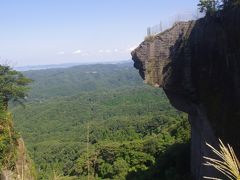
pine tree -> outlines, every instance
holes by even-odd
[[[4,66],[0,65],[0,98],[2,101],[4,110],[7,110],[9,101],[11,101],[18,102],[22,104],[22,100],[25,99],[27,90],[30,89],[26,86],[31,82],[33,81],[28,78],[27,78],[21,73],[12,69],[8,66]]]

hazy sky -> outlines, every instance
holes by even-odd
[[[144,39],[147,27],[157,24],[161,21],[166,27],[180,16],[191,16],[196,12],[198,0],[0,0],[0,61],[9,61],[16,66],[45,64],[93,62],[99,62],[125,60],[130,59],[130,51]]]

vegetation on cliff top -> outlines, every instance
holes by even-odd
[[[7,169],[12,170],[15,168],[16,155],[16,151],[18,135],[15,131],[13,127],[12,117],[10,113],[8,111],[8,105],[9,101],[19,102],[22,103],[22,99],[26,96],[26,92],[28,88],[26,87],[31,81],[31,80],[23,76],[23,74],[14,70],[13,70],[8,66],[4,66],[0,65],[0,172],[3,168]]]
[[[235,6],[236,6],[240,5],[240,0],[200,0],[198,5],[201,12],[205,12],[208,14],[206,15],[211,15],[220,10],[223,10],[231,8]]]
[[[3,106],[3,104],[0,104],[1,108],[0,117],[0,170],[1,172],[2,168],[10,169],[14,169],[16,157],[17,136],[17,134],[14,130],[13,128],[11,115],[2,110]]]

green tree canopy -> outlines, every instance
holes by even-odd
[[[220,6],[221,3],[220,0],[200,0],[199,4],[198,5],[201,13],[202,12],[206,12],[207,14],[211,14],[217,11]]]
[[[200,12],[206,12],[208,14],[212,14],[219,10],[224,9],[230,8],[235,6],[240,5],[240,0],[200,0],[198,6],[200,10]]]
[[[32,80],[23,76],[23,74],[19,72],[14,70],[8,66],[6,66],[0,65],[0,99],[2,100],[4,109],[5,108],[6,110],[8,106],[8,102],[11,101],[22,103],[22,100],[26,97],[26,93],[29,88],[27,86]]]

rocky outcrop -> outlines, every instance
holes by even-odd
[[[33,166],[30,159],[27,155],[27,152],[24,143],[23,139],[17,137],[19,136],[14,129],[13,125],[13,121],[11,113],[5,112],[1,111],[3,112],[0,112],[0,142],[1,148],[0,155],[0,180],[34,180],[36,176],[34,167]]]
[[[213,168],[203,166],[203,156],[214,156],[205,144],[206,141],[216,147],[218,143],[218,138],[220,138],[225,142],[231,144],[236,151],[239,158],[240,139],[240,76],[240,8],[233,9],[219,13],[214,16],[202,18],[196,21],[182,22],[177,23],[170,29],[153,37],[147,37],[132,53],[132,57],[134,61],[134,65],[138,70],[143,79],[149,84],[163,88],[172,105],[176,108],[189,114],[189,119],[191,126],[191,164],[193,179],[202,179],[203,176],[210,176],[221,177]]]
[[[20,137],[17,141],[18,145],[16,151],[17,155],[17,159],[15,164],[15,168],[13,170],[5,169],[2,170],[0,178],[2,180],[23,180],[21,179],[28,180],[32,180],[36,179],[35,176],[34,169],[30,160],[27,156],[27,154],[23,139],[21,138]]]

